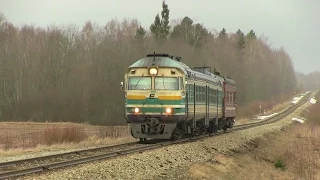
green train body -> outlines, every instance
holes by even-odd
[[[216,132],[220,129],[226,130],[228,128],[232,128],[236,114],[236,106],[235,102],[236,92],[236,83],[231,79],[222,77],[217,73],[213,74],[204,67],[194,68],[192,69],[180,61],[181,58],[176,57],[166,54],[148,54],[147,57],[140,59],[126,69],[124,78],[124,82],[121,82],[121,88],[125,96],[125,117],[128,123],[133,137],[143,140],[147,138],[158,139],[175,139],[180,137],[208,132]]]

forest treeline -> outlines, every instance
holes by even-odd
[[[3,14],[0,19],[0,120],[25,121],[29,120],[38,121],[61,121],[88,122],[94,124],[124,124],[124,96],[120,89],[120,83],[123,79],[125,69],[135,61],[153,52],[168,53],[182,57],[182,61],[191,67],[204,65],[213,67],[223,75],[230,77],[236,81],[238,88],[237,103],[239,107],[243,107],[252,102],[257,101],[277,100],[281,97],[293,94],[301,89],[297,81],[296,75],[291,58],[283,48],[273,49],[269,46],[266,37],[258,37],[253,30],[246,33],[240,29],[236,32],[227,32],[226,28],[218,32],[211,31],[202,24],[197,23],[187,16],[179,20],[170,21],[169,17],[170,11],[168,5],[163,3],[161,14],[157,14],[153,23],[148,27],[142,27],[137,19],[110,20],[105,26],[98,25],[93,22],[86,22],[81,28],[74,25],[39,27],[30,25],[16,26],[6,20]]]
[[[316,71],[306,74],[299,72],[296,74],[298,82],[298,86],[302,88],[304,90],[309,90],[316,91],[320,89],[320,73],[319,71]]]

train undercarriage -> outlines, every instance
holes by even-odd
[[[234,118],[224,118],[218,120],[218,124],[214,123],[216,122],[216,119],[213,119],[209,121],[209,125],[207,126],[205,126],[205,121],[203,120],[196,121],[196,127],[194,128],[192,128],[192,124],[193,124],[192,120],[186,123],[179,123],[173,131],[170,139],[173,140],[179,139],[185,137],[189,137],[201,135],[209,133],[209,134],[216,133],[220,130],[222,130],[225,132],[226,132],[228,128],[232,128],[234,123]]]
[[[216,119],[212,119],[209,121],[209,125],[205,126],[205,120],[198,120],[195,124],[195,128],[193,128],[194,124],[192,120],[188,121],[184,121],[177,123],[163,123],[158,120],[154,118],[150,118],[145,120],[145,122],[135,123],[130,123],[131,133],[132,137],[138,137],[140,140],[140,142],[146,141],[148,138],[153,139],[166,139],[175,140],[187,137],[191,137],[205,134],[210,133],[208,134],[216,133],[220,130],[226,132],[228,128],[232,128],[235,122],[233,118],[223,118],[216,121]]]

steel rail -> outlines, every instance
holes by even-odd
[[[128,149],[115,151],[103,154],[90,156],[61,162],[52,163],[44,165],[41,165],[29,168],[16,170],[0,173],[0,179],[13,177],[42,172],[49,170],[76,165],[98,160],[107,159],[137,152],[141,152],[162,147],[170,145],[177,144],[185,143],[195,141],[207,137],[224,134],[224,132],[217,132],[219,133],[207,134],[185,138],[172,141],[161,142],[153,144],[140,144],[143,146]],[[265,119],[265,120],[257,122],[239,125],[233,127],[229,132],[237,131],[250,128],[272,123],[276,122],[290,114],[299,107],[307,101],[311,95],[309,92],[309,96],[305,95],[297,104],[291,106],[280,113]],[[115,148],[122,147],[128,145],[132,145],[140,143],[138,142],[131,142],[129,143],[119,144],[117,145],[93,148],[76,151],[59,154],[51,155],[20,160],[0,163],[0,167],[5,166],[17,164],[27,162],[52,158],[75,154],[102,150],[110,148]]]
[[[0,169],[4,167],[13,165],[25,163],[34,161],[38,161],[43,160],[55,158],[64,156],[77,155],[84,153],[91,152],[106,150],[110,149],[123,147],[126,146],[138,145],[141,143],[138,141],[134,141],[136,142],[131,142],[119,144],[105,146],[99,147],[89,148],[72,151],[68,152],[55,154],[42,156],[35,157],[23,159],[16,160],[3,162],[0,162]],[[156,142],[156,141],[152,139],[150,140],[144,141],[144,143],[152,143]],[[1,172],[0,174],[1,176]]]
[[[108,149],[116,148],[124,146],[128,146],[136,144],[138,144],[138,142],[129,142],[131,143],[115,144],[117,145],[105,146],[101,147],[91,148],[80,150],[72,151],[63,153],[48,155],[36,157],[23,159],[11,161],[1,162],[0,164],[0,168],[7,166],[14,165],[27,162],[43,160],[53,158],[64,156],[75,155],[82,153],[97,151]]]

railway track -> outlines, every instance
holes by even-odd
[[[33,173],[38,173],[59,168],[80,164],[84,163],[103,159],[107,159],[119,156],[158,148],[163,147],[168,145],[179,144],[198,140],[207,137],[219,135],[224,134],[223,132],[219,132],[214,134],[206,134],[192,137],[188,138],[179,139],[175,141],[165,141],[149,140],[142,144],[138,142],[133,142],[109,146],[100,147],[81,150],[58,154],[45,156],[0,163],[0,179],[12,178]],[[282,113],[277,114],[262,121],[234,126],[229,132],[237,131],[267,124],[273,123],[285,117],[290,114],[300,106],[308,101],[311,95],[311,92],[302,98],[297,104],[289,106],[288,108],[282,111]]]

